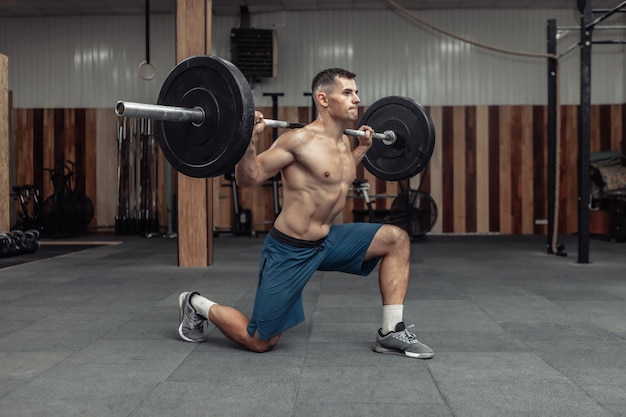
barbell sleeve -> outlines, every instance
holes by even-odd
[[[145,118],[153,120],[159,120],[171,122],[190,122],[196,125],[200,125],[204,122],[205,114],[201,108],[190,108],[170,106],[139,103],[118,101],[116,107],[116,115],[121,116],[135,118]]]
[[[137,118],[144,118],[172,122],[190,122],[198,126],[202,124],[205,118],[205,112],[200,108],[190,108],[130,102],[118,101],[115,110],[118,116]],[[271,128],[284,128],[288,129],[301,128],[306,124],[268,119],[264,119],[265,125]],[[392,145],[397,139],[393,131],[389,130],[382,133],[373,133],[372,137],[381,140],[387,145]],[[366,135],[365,131],[350,129],[344,129],[344,133],[351,136],[362,137]]]
[[[395,142],[397,138],[395,132],[391,131],[392,130],[388,130],[383,133],[375,132],[372,134],[372,138],[378,139],[383,141],[387,145],[391,145]],[[344,134],[357,137],[363,137],[366,135],[365,131],[350,129],[344,129]]]

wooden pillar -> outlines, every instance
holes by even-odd
[[[8,81],[8,57],[0,54],[0,233],[7,233],[10,229],[10,197],[9,193],[10,189],[10,180],[9,155],[10,151],[9,134],[9,104]]]
[[[188,177],[178,172],[178,262],[180,267],[195,267],[211,265],[213,261],[213,180]],[[178,63],[191,55],[211,54],[211,46],[212,0],[177,0],[176,31],[176,58]]]

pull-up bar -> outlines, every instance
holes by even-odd
[[[626,25],[618,25],[616,26],[598,26],[594,28],[595,31],[602,30],[626,30]],[[556,28],[558,29],[556,30],[566,30],[577,31],[581,30],[580,26],[560,26]]]
[[[623,1],[621,4],[610,10],[601,16],[592,21],[588,23],[585,27],[586,30],[593,29],[596,25],[605,20],[617,12],[620,12],[623,7],[626,6],[626,1]]]
[[[591,44],[598,44],[613,45],[626,44],[626,40],[601,40],[599,41],[591,41]],[[559,54],[557,58],[560,59],[564,57],[581,45],[581,44],[582,43],[578,42],[573,44],[564,51],[563,53]]]

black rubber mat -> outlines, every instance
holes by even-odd
[[[40,248],[34,253],[29,253],[6,257],[0,257],[0,269],[31,262],[63,255],[74,252],[76,252],[100,246],[99,244],[78,244],[70,243],[72,244],[64,243],[62,244],[47,243],[41,244]]]

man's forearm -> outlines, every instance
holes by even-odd
[[[251,141],[243,156],[235,166],[235,176],[237,184],[242,187],[255,185],[258,174],[258,170],[256,150],[256,141]]]
[[[352,151],[352,152],[355,162],[356,165],[360,164],[370,147],[361,145],[357,147]]]

